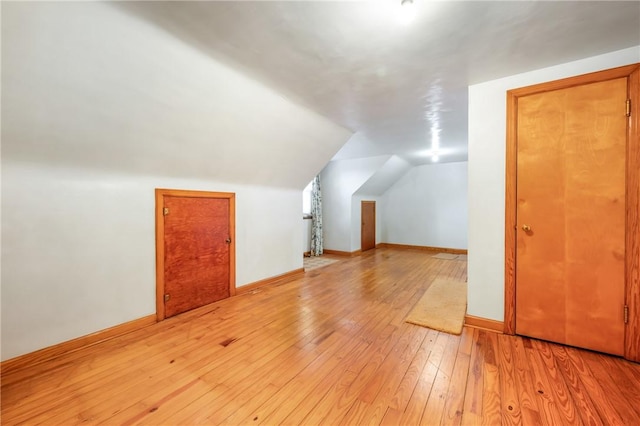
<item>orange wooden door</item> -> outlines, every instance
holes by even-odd
[[[517,106],[517,212],[516,265],[516,333],[528,336],[619,355],[624,354],[625,234],[625,172],[627,119],[625,115],[625,102],[627,98],[627,78],[610,80],[520,97]]]
[[[232,285],[231,257],[232,253],[231,198],[221,198],[163,195],[164,243],[164,316],[168,317],[229,297]]]
[[[375,248],[376,242],[375,244],[376,237],[375,230],[376,226],[375,217],[375,201],[361,201],[361,252]]]

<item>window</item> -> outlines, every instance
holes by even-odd
[[[311,216],[311,197],[312,187],[313,181],[311,181],[303,191],[303,218],[310,218]]]

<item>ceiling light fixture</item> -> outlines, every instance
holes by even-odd
[[[440,140],[439,135],[441,130],[438,123],[434,123],[431,128],[431,150],[432,162],[438,162],[439,160]]]
[[[398,12],[398,18],[401,24],[407,24],[411,22],[415,17],[416,13],[415,6],[412,0],[401,0],[400,8]]]

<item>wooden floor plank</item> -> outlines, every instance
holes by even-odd
[[[176,398],[164,406],[166,415],[158,410],[152,416],[148,416],[149,420],[148,424],[166,424],[168,419],[176,412],[181,411],[180,407],[188,406],[195,398],[199,398],[201,403],[203,402],[201,398],[205,394],[211,395],[211,387],[222,385],[226,388],[234,388],[243,386],[236,381],[228,382],[212,376],[207,378],[213,382],[209,385],[209,389],[204,388],[204,392],[190,395],[183,394],[182,398]],[[316,362],[325,355],[336,349],[341,349],[348,350],[348,348],[343,346],[341,340],[336,334],[332,334],[309,352],[310,356],[306,359],[302,359],[293,357],[289,357],[288,369],[285,371],[281,371],[279,376],[288,374],[293,375],[297,371],[304,369],[309,363]],[[257,383],[262,383],[265,385],[272,385],[274,389],[278,387],[271,382],[267,382],[263,379],[259,382],[259,370],[252,367],[244,368],[254,374],[245,377],[244,390],[251,386],[258,387]],[[236,372],[235,377],[239,376],[239,372]]]
[[[257,424],[275,424],[274,418],[278,416],[284,417],[302,402],[307,395],[306,389],[314,389],[321,381],[323,376],[315,373],[320,370],[332,371],[340,364],[342,359],[358,348],[358,341],[352,339],[347,341],[341,336],[338,347],[334,350],[329,350],[315,358],[312,362],[303,368],[290,380],[278,387],[278,391],[270,394],[267,400],[259,407],[255,409],[244,419],[240,420],[240,424],[247,424],[252,421]]]
[[[571,361],[571,352],[568,352],[565,347],[558,345],[551,345],[551,349],[557,366],[565,381],[577,409],[577,411],[585,425],[598,424],[602,423],[599,413],[583,383],[580,377],[580,373],[585,374],[585,370],[579,370],[575,368],[576,363]]]
[[[636,385],[640,382],[640,364],[636,364],[628,361],[621,361],[611,357],[603,356],[601,359],[606,369],[609,373],[615,384],[620,390],[621,393],[633,401],[640,401],[640,387]],[[631,407],[640,417],[640,403],[636,404],[632,404]],[[571,353],[569,354],[575,355],[576,351],[572,348],[566,350]],[[634,371],[638,374],[634,376]]]
[[[428,332],[422,327],[406,324],[400,329],[405,331],[398,343],[389,353],[379,368],[369,380],[357,399],[354,411],[355,415],[351,417],[347,416],[343,420],[345,424],[363,423],[379,423],[385,415],[392,397],[398,386],[400,381],[406,373],[409,364],[409,360],[413,358],[418,349],[416,343],[421,343],[423,339],[417,336],[425,336]]]
[[[624,392],[619,388],[617,383],[613,379],[609,369],[602,359],[609,356],[589,351],[583,351],[583,358],[586,364],[593,374],[607,396],[608,400],[622,420],[622,424],[628,425],[633,424],[640,424],[640,417],[633,407],[638,405],[638,400],[630,404],[630,396],[638,392]],[[614,415],[607,412],[604,417],[613,416]],[[635,387],[637,388],[638,384],[637,382]]]
[[[505,339],[505,345],[510,342],[511,346],[510,350],[513,354],[513,358],[515,381],[518,391],[518,395],[520,403],[520,410],[523,424],[541,424],[541,419],[539,407],[543,402],[538,400],[538,394],[534,390],[529,364],[524,347],[523,339],[520,337]]]
[[[640,365],[614,357],[519,337],[500,335],[486,330],[465,328],[459,337],[404,323],[407,314],[436,278],[466,280],[466,261],[434,259],[431,252],[409,249],[379,248],[308,273],[298,279],[258,289],[177,316],[141,330],[84,348],[24,369],[6,373],[1,376],[1,412],[3,424],[226,424],[383,424],[387,425],[448,424],[640,424]]]
[[[428,400],[421,418],[420,424],[425,425],[435,425],[439,424],[444,414],[445,400],[450,383],[454,367],[459,354],[458,349],[460,344],[460,340],[458,336],[444,334],[448,339],[447,345],[429,396]]]
[[[83,418],[96,418],[111,412],[113,422],[125,421],[129,415],[137,416],[137,413],[157,408],[148,415],[158,415],[165,410],[159,412],[158,401],[165,401],[163,396],[171,390],[175,391],[185,383],[189,382],[188,377],[200,377],[206,381],[207,374],[232,359],[242,364],[244,356],[262,359],[256,355],[260,354],[267,360],[266,354],[274,350],[281,350],[285,347],[294,343],[299,337],[289,331],[285,325],[292,324],[292,318],[283,316],[277,323],[283,326],[276,328],[275,334],[265,334],[259,337],[244,340],[240,339],[227,346],[220,345],[202,346],[197,349],[186,352],[181,356],[175,358],[173,363],[167,362],[173,369],[170,375],[160,382],[155,381],[153,376],[143,382],[136,382],[134,386],[105,401],[98,398],[91,398],[101,403],[93,407],[86,406],[82,413]],[[256,343],[267,341],[268,338],[281,344],[274,346],[262,346],[258,352],[251,350]],[[145,391],[145,398],[133,404],[129,403],[136,400],[131,395],[139,395],[141,391]],[[192,388],[189,396],[197,397],[196,391]],[[307,330],[312,334],[318,330]],[[206,391],[206,387],[199,387],[202,391]],[[298,319],[303,320],[304,316]],[[251,330],[249,336],[253,334]]]
[[[566,423],[560,414],[557,406],[553,392],[553,387],[546,373],[544,366],[532,344],[531,339],[524,337],[522,340],[525,353],[527,358],[532,381],[532,392],[535,392],[538,404],[541,422],[545,424],[561,425]]]
[[[458,352],[445,399],[445,404],[441,424],[446,425],[457,425],[461,424],[467,385],[468,381],[474,331],[475,330],[467,328],[462,330]]]
[[[551,348],[552,343],[535,340],[532,340],[533,345],[536,349],[537,361],[541,363],[541,369],[546,373],[551,389],[557,412],[561,415],[562,423],[571,425],[580,424],[584,424],[577,411],[577,408],[570,393],[569,388],[562,375],[556,365]]]
[[[461,423],[465,425],[478,425],[482,424],[483,376],[483,370],[484,358],[483,349],[479,341],[478,336],[480,331],[475,328],[471,329],[473,334],[469,368],[467,376],[467,382],[464,397],[463,411],[462,416]]]
[[[482,343],[482,347],[484,351],[483,378],[482,421],[482,425],[496,425],[502,423],[501,402],[502,404],[500,381],[500,371],[497,360],[498,354],[498,345],[497,336],[495,333],[479,330],[478,338]]]
[[[582,356],[584,352],[575,348],[565,347],[568,355],[568,360],[571,364],[581,384],[584,388],[586,393],[592,401],[598,412],[601,423],[616,424],[623,424],[622,418],[618,415],[616,410],[609,400],[604,390],[599,382],[587,366]]]
[[[388,408],[384,415],[382,420],[380,424],[384,426],[395,426],[399,424],[400,424],[400,420],[402,413],[396,409]]]
[[[426,405],[429,398],[444,355],[447,344],[449,342],[448,335],[439,332],[431,349],[429,356],[426,360],[420,376],[403,414],[400,420],[400,424],[419,424]]]
[[[225,399],[218,402],[221,407],[209,417],[209,421],[220,422],[227,424],[240,423],[243,417],[248,416],[262,404],[268,401],[270,397],[280,391],[282,387],[295,378],[297,374],[318,358],[321,353],[303,347],[301,352],[295,353],[294,362],[290,359],[284,362],[271,363],[271,368],[266,375],[260,369],[247,377],[240,393],[230,393]],[[344,342],[339,339],[331,349],[339,350],[344,353],[351,351],[357,353],[362,347],[357,340],[346,345],[339,346]],[[334,334],[331,338],[341,338],[340,334]],[[233,382],[229,384],[236,387]],[[351,345],[356,345],[355,350]]]
[[[520,395],[516,380],[514,354],[510,344],[512,337],[505,335],[498,335],[498,353],[497,359],[499,368],[501,403],[502,424],[511,425],[518,425],[523,423]]]
[[[431,353],[431,349],[438,335],[438,331],[427,329],[427,333],[418,350],[394,394],[389,404],[389,408],[395,411],[394,416],[400,413],[404,412],[410,399],[421,373],[424,368]]]

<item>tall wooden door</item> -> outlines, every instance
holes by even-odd
[[[625,108],[627,97],[627,78],[618,78],[519,97],[517,103],[517,123],[516,300],[516,333],[570,345],[620,355],[624,354],[625,254],[625,198],[627,127]]]
[[[157,190],[157,210],[158,242],[158,259],[162,264],[162,270],[157,271],[162,278],[159,282],[158,297],[162,305],[158,312],[162,311],[165,318],[229,297],[235,289],[234,275],[234,194],[191,191],[177,191]]]
[[[376,227],[375,216],[375,201],[361,201],[361,252],[375,248],[376,244],[376,236],[375,231]]]

